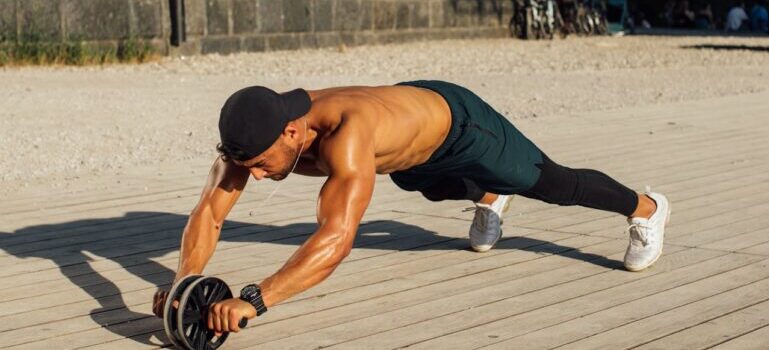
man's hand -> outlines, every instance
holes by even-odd
[[[164,317],[164,309],[165,303],[169,295],[169,291],[161,289],[158,289],[154,295],[152,307],[152,311],[157,317],[162,318]],[[178,308],[179,306],[179,301],[174,301],[171,307]]]
[[[167,298],[170,292],[162,289],[158,289],[153,296],[152,311],[157,317],[162,318],[164,317],[163,312],[164,306]]]
[[[208,328],[215,331],[215,336],[221,336],[223,332],[239,332],[240,328],[238,324],[243,317],[250,319],[256,317],[257,311],[251,304],[238,298],[230,298],[211,305],[208,315]]]

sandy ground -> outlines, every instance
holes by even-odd
[[[515,122],[527,123],[527,130],[536,129],[536,121],[542,118],[562,118],[564,122],[575,116],[594,111],[757,92],[769,88],[769,38],[667,37],[602,37],[530,42],[508,39],[464,41],[439,41],[394,45],[303,51],[170,58],[150,64],[97,67],[46,67],[0,68],[0,195],[33,186],[66,187],[68,182],[88,174],[118,175],[129,168],[213,159],[218,136],[217,123],[220,106],[229,94],[246,85],[265,85],[280,91],[298,87],[310,89],[338,85],[377,85],[417,79],[445,79],[468,86]]]

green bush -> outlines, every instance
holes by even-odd
[[[121,63],[140,63],[152,60],[158,56],[148,43],[133,38],[129,38],[119,41],[116,46],[103,46],[89,45],[81,40],[73,40],[62,42],[52,41],[35,34],[28,34],[16,41],[0,41],[0,66],[11,65],[48,65],[52,64],[79,65]]]

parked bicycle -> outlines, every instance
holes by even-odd
[[[608,30],[603,1],[593,0],[513,0],[513,14],[510,20],[509,27],[512,36],[524,39],[552,39],[557,32],[563,37],[571,34],[584,35],[600,35],[607,34]]]
[[[509,25],[512,36],[527,39],[541,39],[545,38],[550,39],[558,32],[563,25],[558,3],[554,0],[513,0],[513,14]]]
[[[562,0],[560,4],[564,25],[561,29],[563,36],[571,34],[582,35],[603,35],[608,33],[607,23],[605,13],[605,7],[603,2],[592,0]]]

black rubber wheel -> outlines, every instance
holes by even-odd
[[[163,322],[165,333],[166,335],[174,346],[180,349],[184,348],[182,341],[178,336],[177,327],[177,308],[172,307],[174,301],[179,301],[186,288],[195,281],[203,277],[200,275],[188,275],[173,285],[164,304],[163,315]]]
[[[208,329],[207,322],[208,311],[211,305],[222,300],[229,299],[233,297],[229,287],[225,282],[218,278],[212,277],[206,277],[196,280],[186,288],[181,297],[179,308],[180,312],[177,313],[177,335],[187,350],[214,350],[220,347],[226,340],[229,334],[225,332],[218,338],[213,330]],[[241,328],[246,326],[247,322],[245,318],[239,322]]]

